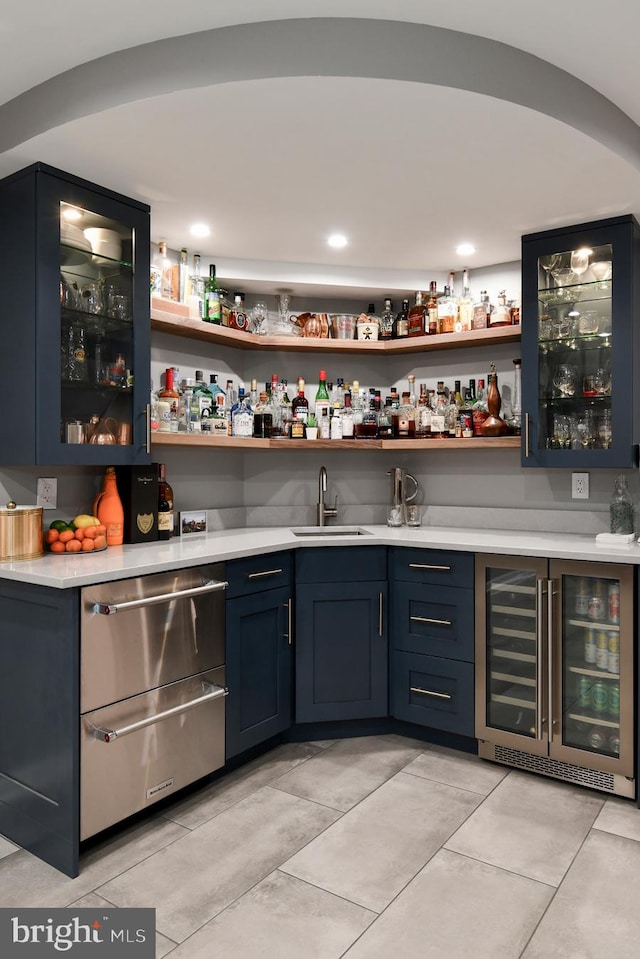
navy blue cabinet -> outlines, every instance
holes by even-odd
[[[304,549],[296,558],[296,721],[300,723],[385,717],[388,713],[386,552],[384,547]]]
[[[226,701],[226,759],[231,758],[286,730],[291,725],[292,681],[292,604],[290,580],[291,558],[289,553],[260,557],[253,557],[228,563],[226,569],[229,586],[226,608],[226,680],[229,691]],[[272,583],[285,584],[269,588]]]
[[[0,261],[3,265],[0,292],[3,309],[4,386],[9,396],[20,396],[20,415],[5,417],[1,431],[0,462],[15,465],[63,464],[116,465],[150,462],[148,405],[150,385],[149,260],[149,206],[38,162],[0,181]],[[91,419],[97,415],[116,434],[121,423],[130,424],[131,441],[115,445],[90,442]],[[85,442],[78,435],[86,427]]]
[[[640,227],[631,215],[523,236],[522,240],[522,389],[523,395],[522,466],[547,467],[630,467],[637,463],[637,445],[640,438],[639,408],[640,388],[637,373],[640,361],[639,313],[637,299],[640,276]]]
[[[416,550],[405,548],[391,548],[389,554],[391,624],[390,661],[390,714],[398,719],[470,737],[474,737],[474,555],[440,550]]]

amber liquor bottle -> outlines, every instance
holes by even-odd
[[[428,310],[426,305],[423,301],[423,295],[421,291],[416,291],[416,303],[408,310],[408,333],[409,337],[425,335],[428,330]]]

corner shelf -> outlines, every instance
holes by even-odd
[[[479,437],[463,439],[387,440],[376,439],[306,440],[248,438],[219,436],[204,434],[166,433],[154,432],[151,436],[152,444],[156,446],[176,446],[180,447],[254,449],[286,451],[299,450],[338,450],[342,451],[357,450],[429,450],[440,451],[444,450],[513,449],[519,449],[521,444],[521,436],[487,437]]]
[[[499,327],[465,333],[440,334],[436,336],[418,336],[400,340],[382,341],[344,340],[280,335],[267,335],[261,336],[207,323],[167,311],[151,308],[151,329],[172,335],[216,343],[229,347],[247,350],[341,353],[346,354],[401,354],[493,345],[521,341],[521,325]]]

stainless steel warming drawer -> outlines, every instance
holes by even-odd
[[[224,564],[214,564],[171,573],[161,573],[82,589],[81,630],[81,839],[85,839],[224,765],[225,722],[224,605]]]

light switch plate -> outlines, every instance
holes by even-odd
[[[46,509],[55,509],[57,505],[57,478],[38,478],[37,483],[37,505]]]

